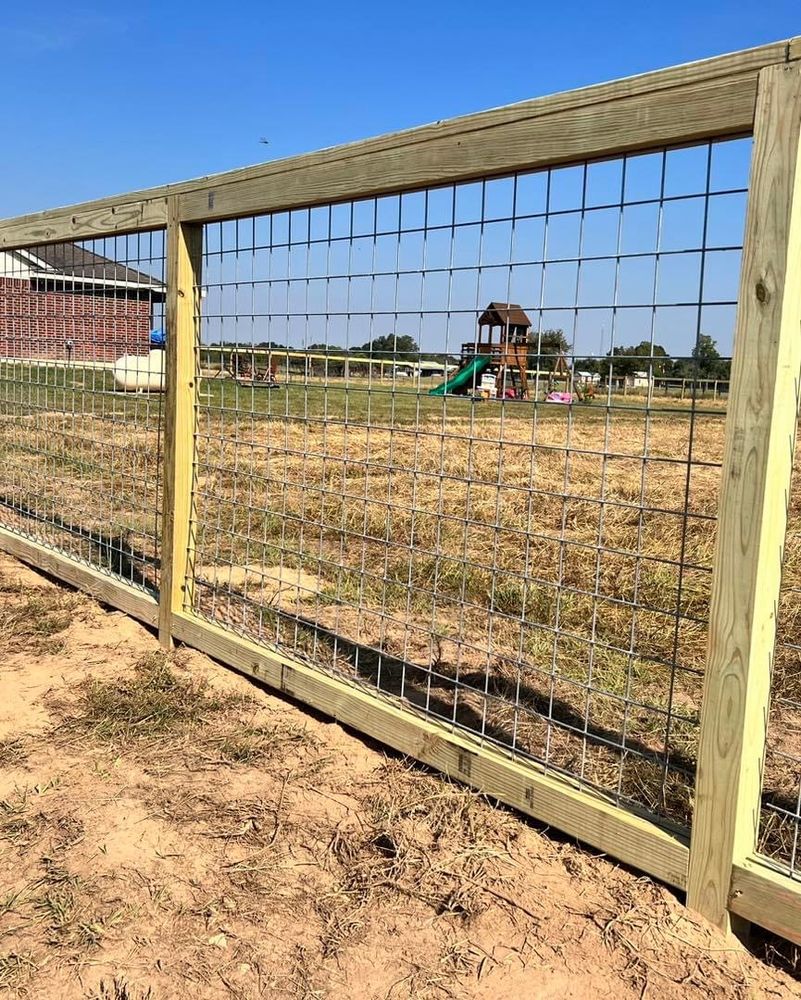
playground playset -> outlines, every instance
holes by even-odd
[[[462,344],[461,364],[445,381],[428,391],[431,396],[464,395],[480,398],[527,400],[530,394],[528,364],[530,319],[519,304],[491,302],[478,319],[476,340]],[[127,391],[164,391],[164,354],[166,339],[162,329],[154,329],[150,335],[150,353],[144,356],[125,355],[114,363],[114,375],[118,388]],[[255,351],[232,350],[226,368],[221,373],[232,377],[242,387],[279,387],[276,362],[270,354],[266,366],[258,366]],[[590,400],[594,394],[593,386],[574,385],[573,373],[561,351],[545,381],[545,402],[565,404]],[[563,390],[556,388],[563,383]]]
[[[491,394],[500,399],[526,400],[530,398],[528,363],[531,321],[519,304],[491,302],[479,317],[476,340],[462,345],[460,366],[449,378],[429,391],[429,395],[468,395],[478,399]],[[544,381],[546,402],[569,404],[576,401],[589,402],[594,395],[592,386],[574,384],[574,376],[564,356],[560,351]],[[493,393],[487,388],[487,377],[490,373],[495,375]],[[562,391],[557,388],[562,383]]]
[[[481,395],[481,375],[488,369],[496,373],[495,387],[497,398],[527,399],[529,394],[527,365],[530,319],[518,304],[491,302],[479,317],[476,340],[462,344],[461,365],[446,381],[430,390],[429,395]]]
[[[243,387],[256,387],[273,388],[279,385],[277,374],[277,364],[271,354],[268,359],[268,365],[260,367],[257,362],[255,352],[245,352],[233,351],[230,357],[229,366],[234,379]]]

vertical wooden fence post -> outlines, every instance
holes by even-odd
[[[797,65],[764,68],[759,75],[749,198],[720,495],[718,534],[713,580],[688,887],[688,904],[726,931],[731,930],[728,906],[732,866],[755,853],[760,812],[761,778],[769,707],[770,681],[790,480],[792,471],[801,371],[801,166],[798,159],[801,130],[801,71]]]
[[[202,225],[181,223],[179,215],[178,198],[173,196],[168,202],[167,249],[166,353],[166,394],[164,420],[164,458],[162,535],[159,616],[159,637],[163,646],[171,647],[172,611],[180,610],[189,598],[187,568],[191,546],[190,529],[191,523],[194,455],[195,401],[198,386],[197,321],[201,277]]]

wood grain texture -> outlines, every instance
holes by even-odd
[[[171,617],[191,596],[187,591],[187,566],[191,545],[190,535],[194,462],[195,403],[198,381],[197,328],[198,290],[201,282],[202,226],[182,223],[179,219],[177,198],[172,197],[169,203],[167,238],[166,360],[166,395],[163,418],[164,434],[162,533],[161,554],[159,635],[163,646],[171,644]]]
[[[801,883],[753,859],[733,866],[729,905],[731,912],[801,946]]]
[[[158,618],[158,605],[155,598],[98,570],[75,561],[64,555],[38,543],[15,534],[0,527],[0,549],[31,566],[67,583],[116,608],[150,626],[156,626]]]
[[[558,777],[545,774],[532,763],[525,764],[439,724],[428,721],[410,709],[404,709],[374,691],[367,690],[285,657],[185,612],[173,614],[173,635],[187,644],[377,740],[470,785],[587,844],[681,889],[686,883],[688,852],[686,845],[652,823]]]
[[[0,248],[144,229],[166,224],[167,198],[175,193],[186,198],[184,206],[194,220],[223,218],[224,212],[265,211],[274,208],[308,204],[325,197],[355,197],[391,187],[398,190],[435,182],[437,177],[454,179],[484,173],[478,150],[490,151],[506,137],[515,142],[515,156],[495,150],[490,173],[565,160],[610,151],[621,134],[630,148],[642,148],[631,135],[642,126],[643,141],[663,143],[711,134],[702,122],[704,100],[709,100],[710,124],[718,135],[750,130],[757,74],[762,67],[801,57],[796,39],[764,46],[422,126],[308,154],[0,222]],[[411,167],[408,172],[397,171],[377,187],[376,175],[397,157]],[[540,137],[549,144],[547,154],[532,154],[525,137]],[[611,121],[618,137],[605,143],[602,122]],[[290,175],[313,172],[316,187]],[[586,140],[597,112],[596,143]],[[284,184],[292,188],[292,196],[277,200]],[[241,186],[257,190],[264,185],[262,196],[237,190]],[[578,127],[583,141],[572,140],[571,128]],[[680,113],[685,99],[690,107],[684,122]],[[360,192],[358,179],[373,186]],[[611,109],[615,103],[626,103],[626,108]],[[223,198],[229,207],[221,207],[218,198]],[[661,125],[649,120],[662,116]]]
[[[0,249],[33,246],[37,244],[87,239],[109,235],[119,235],[162,228],[166,225],[167,199],[162,195],[139,197],[127,195],[75,206],[36,213],[0,222]]]
[[[755,851],[761,789],[761,766],[765,744],[778,597],[801,376],[801,172],[799,168],[799,139],[801,135],[801,68],[797,64],[764,69],[760,75],[749,199],[719,505],[719,523],[713,578],[688,890],[688,904],[728,931],[728,902],[732,864],[741,862]]]
[[[309,163],[300,170],[289,164],[246,180],[223,179],[179,196],[183,219],[222,219],[280,209],[303,207],[356,197],[370,197],[402,190],[467,180],[531,169],[751,131],[756,93],[756,75],[747,74],[691,84],[530,117],[462,133],[431,136],[426,142],[397,146],[331,162]]]

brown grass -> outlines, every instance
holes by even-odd
[[[266,764],[275,759],[308,750],[314,746],[314,740],[302,726],[251,723],[242,717],[253,701],[240,695],[224,697],[213,691],[204,680],[195,678],[180,668],[181,654],[169,655],[160,649],[140,657],[129,676],[110,680],[88,679],[78,689],[77,696],[56,706],[63,717],[53,736],[60,743],[72,744],[87,737],[97,742],[109,744],[118,752],[134,758],[152,756],[154,745],[164,752],[169,748],[169,756],[191,761],[196,769],[213,769],[223,766]]]
[[[687,415],[654,416],[648,422],[648,464],[643,467],[643,414],[615,415],[607,430],[599,413],[583,417],[570,429],[570,476],[565,490],[566,429],[562,419],[544,419],[534,433],[528,419],[449,421],[446,433],[421,442],[412,428],[374,429],[310,424],[303,432],[303,451],[286,451],[279,422],[259,424],[248,432],[256,445],[244,463],[228,439],[205,443],[200,463],[209,469],[199,501],[198,574],[198,606],[216,619],[273,637],[279,645],[352,674],[357,657],[361,676],[436,713],[582,777],[679,823],[688,821],[706,636],[704,624],[715,523],[681,516],[687,467],[668,461],[690,448]],[[269,576],[278,563],[295,565],[317,584],[266,603],[258,585],[259,564]],[[694,461],[715,462],[722,452],[722,420],[716,415],[698,419],[693,446]],[[715,514],[717,470],[700,465],[693,470],[690,501],[693,514]],[[245,557],[252,570],[244,582],[207,571],[208,563],[241,565]],[[355,643],[351,654],[330,654],[335,635]],[[601,455],[580,454],[582,449],[619,455],[602,466]],[[671,563],[699,566],[682,577]],[[519,488],[531,480],[541,493],[529,495]],[[589,502],[603,495],[607,507]],[[247,494],[250,507],[234,500]]]
[[[102,979],[97,990],[87,995],[87,1000],[156,1000],[151,988],[143,989],[128,985],[123,978],[115,977],[109,983]]]
[[[307,423],[300,388],[289,418],[208,411],[199,450],[195,604],[200,613],[325,667],[353,675],[520,753],[543,760],[667,821],[687,828],[691,814],[715,526],[725,413],[708,402],[692,421],[686,406],[648,415],[637,409],[578,408],[570,421],[557,409],[505,408],[426,410],[421,420],[401,401],[394,419],[383,392],[371,395],[371,424],[365,421],[364,393],[352,394],[346,425],[337,420],[342,393],[324,409],[322,391],[309,390]],[[153,522],[147,512],[156,508],[156,429],[129,402],[131,421],[105,422],[101,413],[38,415],[30,433],[46,459],[13,450],[19,428],[6,427],[9,480],[21,484],[27,500],[52,493],[54,454],[59,492],[79,510],[83,536],[48,527],[58,544],[113,569],[101,539],[114,537],[131,557],[123,575],[152,582]],[[797,798],[801,691],[798,651],[785,644],[776,656],[771,741],[783,754],[768,755],[765,786],[775,802],[788,806]],[[780,633],[790,643],[798,636],[801,616],[801,498],[793,493]],[[782,861],[790,858],[797,823],[773,816],[763,829],[763,848]],[[107,433],[114,439],[101,466],[90,454]],[[15,526],[30,530],[30,519],[17,515]],[[105,497],[113,496],[111,524]],[[231,754],[256,752],[233,745]]]
[[[4,602],[0,608],[0,642],[8,655],[23,654],[56,654],[62,649],[61,635],[85,605],[85,598],[80,595],[66,595],[57,591],[43,590],[28,595],[19,603]]]
[[[223,709],[223,703],[207,691],[206,685],[191,678],[177,676],[164,652],[156,651],[141,658],[135,665],[132,677],[111,681],[89,680],[82,688],[74,713],[66,720],[66,727],[83,731],[96,738],[127,746],[163,735],[183,734]]]

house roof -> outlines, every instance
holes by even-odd
[[[512,303],[491,302],[479,318],[478,322],[480,326],[487,325],[491,326],[530,327],[531,321],[520,305]]]
[[[40,277],[55,276],[70,277],[87,280],[94,284],[107,285],[141,285],[152,289],[164,290],[164,283],[152,275],[135,269],[88,250],[74,243],[56,243],[34,247],[23,252],[26,262]]]

